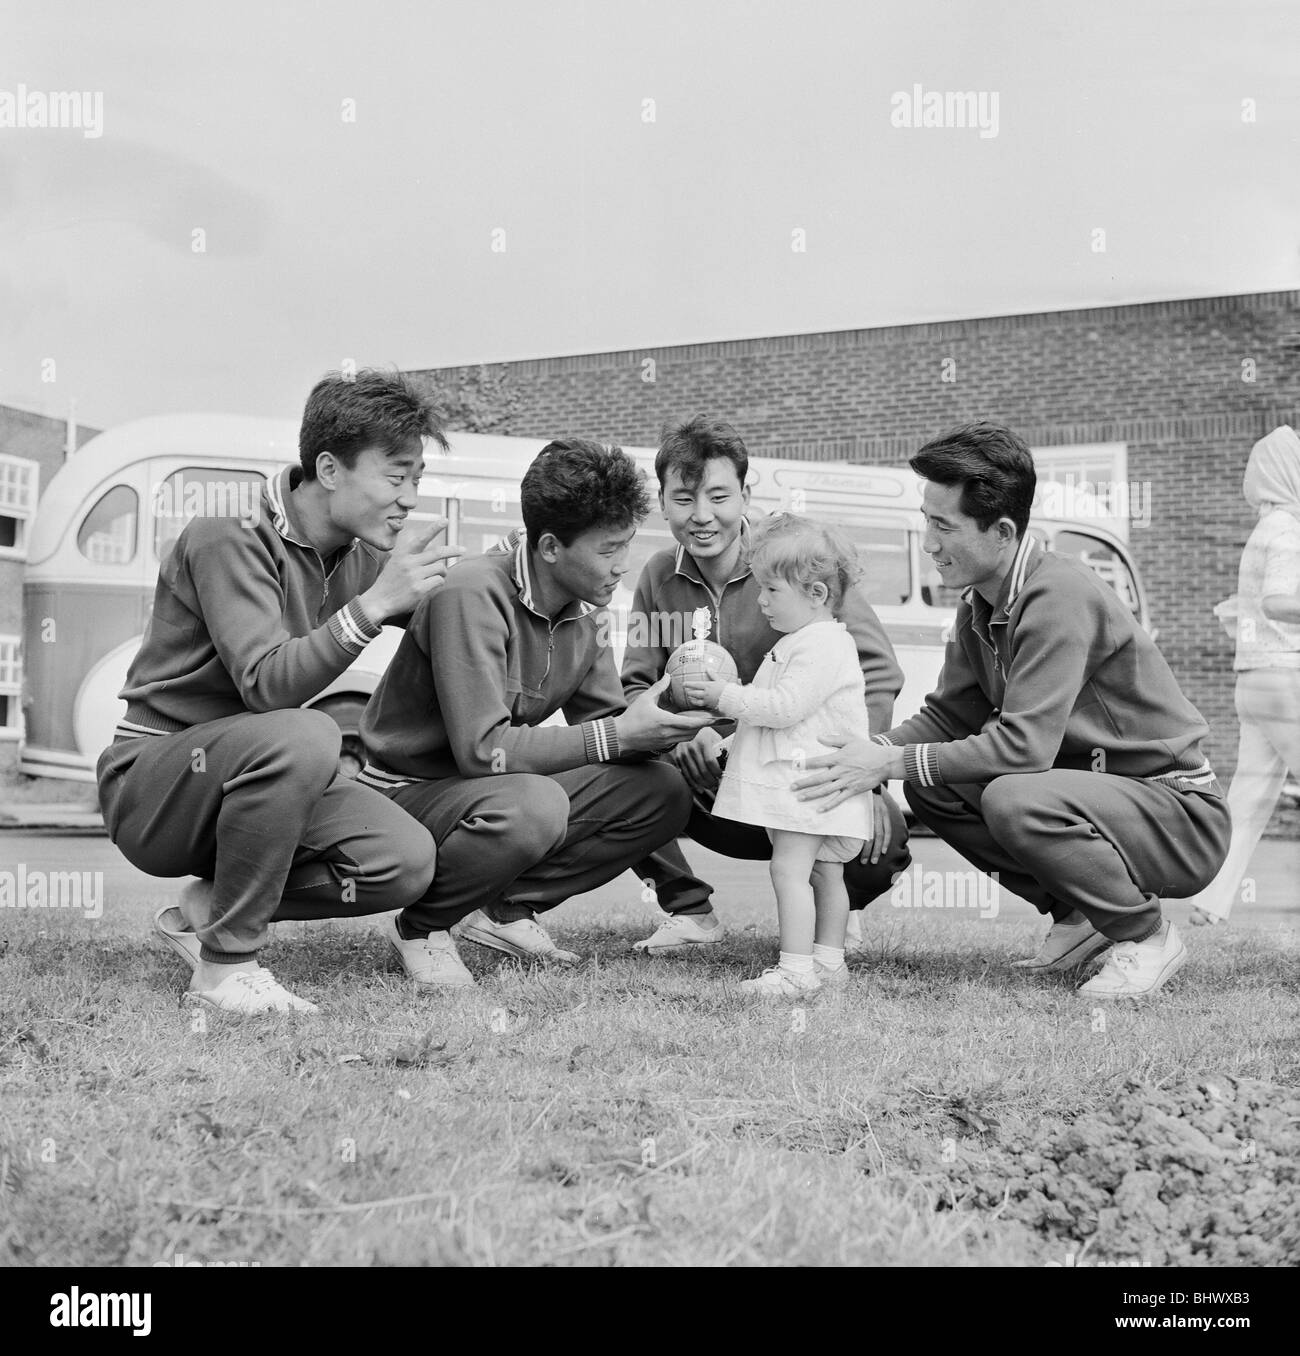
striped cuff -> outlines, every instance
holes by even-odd
[[[585,743],[586,763],[615,762],[619,756],[619,744],[613,717],[584,723],[582,727]]]
[[[894,743],[886,734],[878,734],[870,737],[872,741],[878,744],[890,747],[894,747]]]
[[[371,620],[358,600],[354,599],[329,618],[327,625],[334,637],[342,647],[354,654],[359,654],[371,640],[380,634],[382,627]]]
[[[940,784],[938,761],[938,745],[926,743],[924,744],[909,744],[904,746],[904,780],[924,786]]]

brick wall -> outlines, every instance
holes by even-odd
[[[1128,479],[1152,483],[1152,525],[1130,529],[1131,545],[1145,578],[1159,643],[1187,692],[1212,725],[1210,754],[1225,777],[1235,762],[1237,732],[1232,703],[1231,645],[1209,609],[1234,590],[1238,558],[1253,519],[1239,491],[1250,444],[1281,422],[1300,427],[1300,292],[1279,292],[550,358],[503,364],[521,399],[510,433],[541,437],[571,432],[634,445],[654,445],[663,420],[708,410],[733,421],[753,454],[901,465],[921,442],[957,422],[979,417],[998,418],[1036,446],[1122,441],[1128,444]],[[1253,381],[1242,380],[1246,360],[1254,363]]]

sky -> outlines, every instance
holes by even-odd
[[[0,0],[0,403],[102,426],[174,410],[296,416],[313,381],[341,363],[434,366],[1287,288],[1300,286],[1300,6],[1293,0],[1088,0],[1087,4],[1016,0],[683,0],[265,1]],[[102,95],[100,129],[2,125],[22,90]],[[896,126],[919,91],[983,94],[985,126]]]

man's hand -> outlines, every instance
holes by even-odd
[[[374,584],[357,599],[368,616],[377,623],[390,617],[411,612],[423,597],[439,584],[445,576],[450,562],[465,552],[462,546],[434,546],[433,541],[447,529],[446,517],[437,517],[431,522],[407,522]]]
[[[700,711],[674,713],[658,707],[658,698],[668,685],[666,676],[640,694],[614,722],[621,751],[659,752],[692,739],[715,719],[711,712]]]
[[[889,809],[895,804],[887,791],[882,789],[871,795],[872,817],[872,833],[865,841],[859,860],[864,865],[875,865],[888,852],[892,839],[892,824]]]
[[[714,677],[705,676],[700,678],[692,678],[683,682],[683,688],[687,701],[691,707],[716,711],[724,689],[727,685],[725,681]]]
[[[718,754],[719,746],[724,742],[723,737],[712,727],[701,728],[689,741],[678,744],[669,751],[669,758],[676,765],[693,792],[706,793],[714,791],[720,783],[721,769]]]
[[[823,737],[823,742],[838,748],[836,752],[809,759],[806,765],[811,774],[793,783],[801,801],[818,801],[820,810],[829,810],[856,796],[870,791],[902,772],[902,748],[876,744],[866,739],[839,741],[830,737]]]

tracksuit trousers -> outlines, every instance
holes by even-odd
[[[1202,888],[1218,872],[1227,852],[1230,833],[1229,813],[1221,795],[1177,790],[1162,784],[1090,771],[1052,769],[1038,773],[1005,775],[983,785],[905,786],[905,796],[917,817],[979,869],[1059,922],[1078,909],[1100,933],[1115,941],[1147,939],[1161,926],[1160,898],[1181,898]]]
[[[476,909],[488,909],[493,920],[505,924],[552,908],[570,897],[600,887],[679,834],[687,822],[691,801],[689,789],[678,771],[668,764],[651,761],[637,764],[599,764],[551,774],[507,774],[413,782],[384,793],[424,827],[437,849],[437,870],[430,888],[401,915],[402,931],[412,937],[450,928]]]
[[[197,875],[213,881],[212,917],[188,921],[196,928],[205,961],[232,963],[250,959],[265,942],[270,922],[372,914],[402,908],[424,893],[434,872],[435,847],[423,828],[380,793],[337,775],[341,733],[329,715],[309,709],[239,714],[163,735],[121,738],[102,753],[97,769],[100,803],[109,837],[136,867],[155,876]]]

